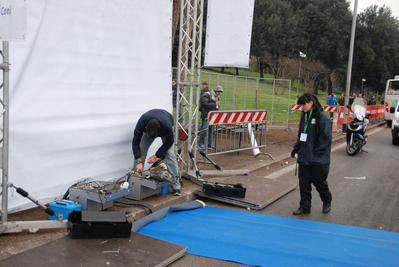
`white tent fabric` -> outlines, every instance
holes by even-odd
[[[0,41],[22,41],[25,39],[26,29],[26,0],[0,0]]]
[[[88,177],[104,181],[123,176],[133,163],[131,143],[136,122],[143,113],[153,108],[162,108],[172,113],[171,86],[171,39],[172,1],[158,0],[147,1],[137,0],[37,0],[28,2],[26,43],[10,43],[10,134],[9,157],[9,182],[28,191],[32,196],[46,203],[53,201],[63,195],[68,187],[80,179]],[[9,212],[36,206],[25,198],[11,192],[8,203]]]
[[[251,41],[252,27],[254,7],[254,0],[208,0],[207,29],[205,49],[205,56],[204,65],[207,66],[234,67],[249,68],[250,47]]]

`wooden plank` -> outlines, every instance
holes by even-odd
[[[208,196],[201,191],[195,193],[199,196],[235,205],[243,207],[251,208],[256,210],[260,210],[264,208],[285,195],[296,188],[297,184],[276,179],[272,180],[259,176],[254,176],[248,175],[246,176],[236,176],[224,179],[222,183],[234,184],[241,183],[246,190],[245,198],[224,197],[212,196]]]
[[[65,266],[65,267],[76,266],[166,266],[185,255],[187,248],[182,246],[133,232],[131,237],[122,239],[73,239],[68,236],[59,239],[10,257],[0,261],[0,266],[14,267],[25,266],[35,267],[50,266],[58,267]]]
[[[265,178],[261,176],[255,176],[250,175],[246,176],[236,176],[228,178],[223,181],[224,182],[231,184],[241,183],[246,189],[246,193],[245,198],[242,198],[244,201],[258,204],[262,208],[263,208],[295,189],[297,184],[276,179],[273,180]]]

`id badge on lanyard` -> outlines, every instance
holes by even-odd
[[[305,132],[301,133],[300,137],[300,141],[303,142],[307,142],[307,140],[308,134],[306,133],[308,126],[310,118],[311,120],[312,111],[311,110],[307,117],[305,114],[305,120],[304,131]]]
[[[307,141],[307,133],[301,133],[300,137],[300,141],[305,142]]]

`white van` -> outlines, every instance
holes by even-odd
[[[392,144],[397,145],[399,145],[399,101],[396,106],[397,107],[391,107],[390,109],[390,113],[393,114],[394,117],[393,117],[391,129],[392,133]]]
[[[387,82],[385,96],[384,102],[385,102],[384,114],[384,118],[387,122],[388,127],[391,127],[392,123],[392,121],[394,118],[394,114],[389,112],[391,107],[395,108],[396,107],[398,102],[399,102],[399,75],[398,75],[393,79],[389,79]]]

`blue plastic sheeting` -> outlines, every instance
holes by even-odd
[[[287,218],[254,213],[209,207],[198,209],[171,213],[159,221],[151,223],[141,229],[139,233],[161,239],[188,247],[189,254],[237,262],[250,265],[263,266],[399,266],[399,233],[349,226]]]

